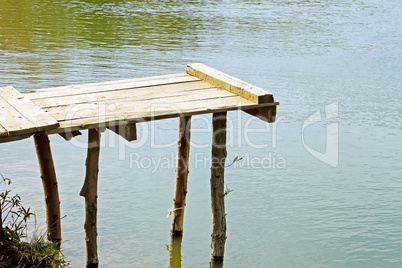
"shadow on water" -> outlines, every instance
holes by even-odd
[[[182,236],[173,236],[172,234],[171,239],[171,243],[169,247],[169,253],[170,259],[169,264],[169,268],[181,268],[182,266],[182,256],[181,252],[182,246]],[[223,268],[223,260],[219,260],[211,259],[210,264],[210,268]]]

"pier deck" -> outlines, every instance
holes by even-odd
[[[0,87],[0,140],[7,140],[23,138],[31,135],[36,132],[45,131],[57,128],[59,124],[56,119],[53,118],[39,107],[11,86]]]
[[[278,103],[274,101],[272,94],[252,85],[201,64],[189,64],[185,73],[108,82],[86,84],[40,89],[27,94],[14,94],[15,102],[19,100],[23,105],[16,105],[12,108],[1,106],[0,129],[0,142],[23,139],[39,131],[44,131],[48,134],[59,133],[68,133],[85,129],[123,125],[129,122],[134,123],[183,116],[227,111],[241,109],[255,115],[259,114],[261,119],[272,123],[275,119],[275,108]],[[30,121],[23,117],[15,122],[15,114],[27,115],[31,118],[39,118]],[[13,123],[11,129],[7,123],[10,119]],[[8,91],[18,92],[10,87],[6,87]],[[4,98],[5,87],[0,94]],[[265,111],[259,108],[272,107]],[[1,104],[7,103],[0,98]]]
[[[80,195],[85,198],[85,232],[87,267],[98,267],[97,242],[97,192],[100,143],[101,132],[107,127],[129,141],[136,140],[136,123],[168,118],[179,117],[178,150],[174,199],[172,213],[172,237],[181,236],[183,231],[183,220],[186,201],[192,115],[211,113],[213,126],[212,141],[211,192],[211,204],[213,217],[212,248],[212,257],[216,260],[223,260],[226,237],[226,218],[224,196],[224,176],[226,153],[227,111],[242,110],[269,123],[275,121],[277,104],[272,94],[260,88],[199,63],[187,65],[185,73],[125,80],[40,89],[30,93],[22,94],[10,86],[0,88],[0,143],[18,140],[33,136],[38,159],[46,203],[47,233],[48,240],[59,243],[61,239],[60,204],[56,175],[48,135],[57,133],[68,140],[79,134],[80,130],[88,129],[88,145],[85,180]]]

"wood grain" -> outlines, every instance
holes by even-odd
[[[270,103],[274,102],[272,93],[270,93],[262,89],[251,84],[221,72],[205,65],[200,63],[195,63],[187,65],[186,72],[189,74],[199,78],[204,81],[206,81],[216,86],[224,89],[234,93],[244,98],[259,104],[266,103]]]
[[[0,137],[11,136],[26,136],[26,134],[32,134],[36,132],[49,130],[59,126],[58,122],[39,107],[11,86],[0,87]]]

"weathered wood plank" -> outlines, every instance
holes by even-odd
[[[181,112],[185,112],[191,114],[191,111],[195,113],[204,111],[204,113],[214,112],[216,109],[220,110],[224,107],[230,110],[261,107],[254,103],[243,99],[237,96],[211,96],[208,98],[203,97],[199,98],[187,99],[186,101],[182,101],[179,99],[172,99],[168,102],[149,101],[145,101],[138,103],[133,106],[129,105],[131,103],[107,104],[102,103],[96,104],[84,104],[71,107],[70,110],[63,113],[55,113],[59,110],[50,110],[49,113],[61,122],[69,120],[76,120],[88,118],[96,118],[101,119],[107,117],[116,119],[116,121],[123,117],[125,121],[129,121],[139,119],[144,116],[151,117],[157,114],[164,112],[167,114],[170,112],[176,115],[181,115]]]
[[[8,86],[0,88],[0,93],[2,98],[4,99],[27,120],[34,126],[36,131],[45,131],[45,130],[58,127],[58,122],[30,100],[28,99],[22,94],[11,86]]]
[[[0,122],[3,127],[6,131],[1,134],[2,135],[6,134],[8,136],[21,135],[34,132],[36,128],[35,126],[13,107],[0,95]]]
[[[251,84],[226,74],[207,66],[200,63],[194,63],[187,65],[186,72],[191,75],[195,76],[216,86],[224,89],[234,93],[244,98],[259,104],[266,103],[270,103],[274,102],[273,94]]]
[[[269,106],[271,107],[266,107],[258,108],[243,110],[243,111],[260,119],[268,123],[272,123],[275,122],[276,118],[276,106]]]
[[[83,103],[103,101],[108,101],[108,102],[120,100],[135,102],[143,100],[175,95],[179,95],[183,92],[188,91],[196,91],[211,88],[211,84],[203,81],[196,81],[192,82],[175,84],[170,84],[138,88],[129,88],[118,90],[114,90],[98,92],[93,93],[89,92],[82,94],[73,96],[62,96],[51,98],[39,99],[35,99],[32,101],[43,109],[46,108],[69,105],[73,105]]]
[[[235,110],[242,109],[242,107],[254,108],[261,107],[261,106],[238,96],[233,96],[231,97],[190,102],[162,105],[158,108],[157,106],[151,107],[155,109],[151,111],[150,106],[146,110],[143,106],[141,111],[135,110],[128,112],[122,112],[117,114],[111,113],[106,115],[70,120],[68,119],[60,121],[60,129],[50,131],[47,133],[54,133],[84,129],[95,128],[99,126],[107,126],[110,124],[117,124],[114,122],[120,122],[128,121],[143,122],[177,117],[182,116],[194,115],[218,112],[230,111]],[[274,104],[266,104],[269,105],[276,105]]]
[[[158,76],[144,77],[129,79],[117,80],[100,82],[80,84],[75,85],[61,86],[45,88],[37,89],[33,89],[30,93],[41,92],[60,91],[67,90],[84,88],[91,87],[96,87],[111,86],[135,82],[145,82],[164,79],[165,80],[173,79],[173,80],[180,77],[187,77],[186,73],[178,73],[176,74],[170,74],[162,75]]]
[[[152,77],[137,79],[125,80],[114,82],[96,83],[70,86],[54,88],[39,90],[26,94],[27,98],[32,100],[40,98],[48,98],[64,96],[71,96],[84,94],[87,92],[100,92],[114,90],[119,90],[129,88],[134,88],[152,86],[179,83],[183,83],[193,81],[198,81],[199,79],[190,75],[183,73],[185,74],[169,75],[161,77]]]
[[[50,107],[45,109],[51,116],[57,120],[71,119],[108,114],[130,113],[137,114],[141,109],[164,105],[176,105],[176,103],[187,102],[198,100],[207,100],[215,98],[230,97],[239,97],[234,94],[223,90],[218,90],[214,89],[210,90],[207,89],[202,91],[197,91],[197,95],[193,92],[181,92],[169,95],[163,94],[164,97],[155,95],[154,97],[142,99],[140,96],[138,101],[134,101],[133,99],[125,99],[114,101],[113,100],[100,102],[90,102],[66,106]]]
[[[32,133],[27,133],[29,134],[24,134],[16,136],[10,136],[4,137],[0,137],[0,143],[2,143],[16,141],[28,138],[32,136],[34,134]]]
[[[129,122],[138,122],[183,116],[227,111],[240,109],[269,122],[273,122],[275,107],[278,103],[274,101],[272,94],[250,84],[201,64],[191,64],[187,66],[186,73],[153,77],[79,85],[46,89],[33,93],[26,94],[34,102],[60,123],[60,129],[47,131],[47,133],[59,133],[99,127],[106,127]]]

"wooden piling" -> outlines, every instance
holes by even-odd
[[[213,126],[212,149],[211,181],[211,196],[213,223],[212,241],[211,245],[212,251],[212,258],[218,260],[223,259],[226,239],[226,219],[224,197],[224,178],[225,160],[227,155],[226,146],[226,126],[227,112],[213,113]]]
[[[187,65],[186,73],[175,74],[151,77],[40,89],[23,95],[12,87],[0,87],[0,143],[24,139],[34,135],[45,195],[48,236],[48,240],[57,241],[61,239],[60,216],[60,204],[54,167],[47,134],[57,134],[68,140],[79,134],[81,130],[89,129],[85,181],[80,193],[85,199],[85,224],[87,267],[98,267],[97,244],[97,191],[100,142],[101,128],[109,128],[130,142],[137,138],[136,123],[171,118],[180,117],[175,193],[172,214],[172,237],[182,238],[184,211],[186,204],[191,115],[213,113],[213,137],[211,175],[211,205],[213,214],[212,249],[212,268],[223,264],[224,249],[226,240],[226,225],[224,195],[224,173],[226,154],[226,129],[227,111],[242,110],[269,123],[275,122],[277,102],[272,94],[258,87],[199,63]]]
[[[184,210],[186,203],[187,185],[188,173],[190,141],[191,131],[191,116],[179,117],[178,146],[177,161],[176,174],[175,189],[172,216],[172,224],[171,231],[172,235],[182,235],[183,231]]]
[[[99,163],[100,141],[100,131],[97,129],[90,129],[88,132],[88,147],[86,163],[86,174],[84,184],[79,195],[85,197],[85,222],[84,226],[85,230],[86,250],[86,268],[97,268],[99,263],[97,251],[97,189],[98,179]]]
[[[60,208],[60,201],[59,196],[57,179],[50,146],[50,142],[48,136],[45,132],[38,132],[33,135],[37,155],[39,164],[40,171],[44,192],[46,208],[47,236],[48,240],[59,244],[58,247],[60,247],[61,235]]]

